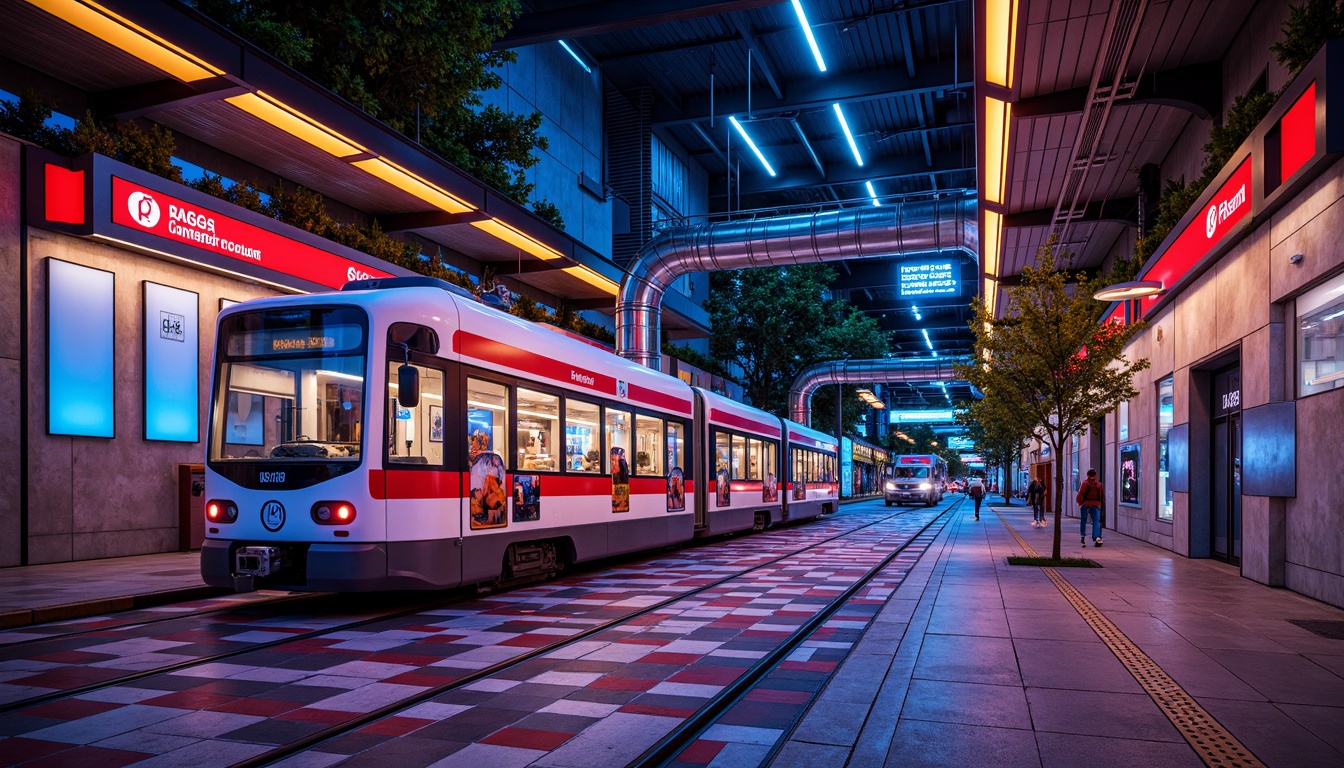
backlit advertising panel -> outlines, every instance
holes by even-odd
[[[960,276],[961,266],[959,259],[938,259],[936,260],[902,261],[897,263],[899,297],[913,299],[929,297],[958,296],[961,292]]]
[[[199,306],[197,293],[144,281],[144,375],[145,439],[194,443],[199,440]]]

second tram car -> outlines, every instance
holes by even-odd
[[[207,535],[200,563],[209,585],[331,591],[435,589],[556,574],[567,564],[834,512],[838,501],[836,445],[831,437],[711,393],[477,302],[468,292],[432,278],[409,277],[353,282],[340,292],[260,299],[227,309],[218,321],[207,454]]]

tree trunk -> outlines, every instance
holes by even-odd
[[[1061,557],[1061,541],[1062,533],[1061,529],[1063,492],[1064,480],[1058,445],[1052,444],[1051,449],[1052,454],[1055,458],[1055,471],[1053,472],[1054,486],[1053,502],[1054,510],[1053,552],[1052,557],[1057,560]]]
[[[1001,491],[1006,506],[1012,506],[1011,497],[1012,489],[1013,485],[1012,480],[1014,472],[1013,469],[1013,461],[1010,457],[1004,470],[1004,482]]]

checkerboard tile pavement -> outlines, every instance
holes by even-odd
[[[75,749],[133,752],[133,756],[99,755],[98,760],[188,765],[210,750],[241,755],[284,743],[618,617],[666,596],[680,594],[794,549],[883,517],[875,515],[755,536],[622,567],[585,579],[569,579],[349,631],[340,631],[169,674],[158,675],[0,717],[0,754],[9,754],[7,744],[63,762]],[[744,635],[778,633],[792,618],[784,608],[795,600],[821,599],[840,588],[786,586],[793,580],[835,575],[812,556],[800,564],[732,586],[732,591],[642,617],[623,632],[644,635],[611,650],[576,643],[578,649],[628,656],[628,678],[598,674],[621,662],[562,658],[575,646],[511,670],[513,677],[479,681],[459,691],[466,698],[503,695],[546,699],[535,714],[584,719],[587,715],[540,711],[570,693],[591,687],[601,699],[629,697],[624,715],[669,719],[715,689],[727,673],[704,669],[673,680],[679,665],[704,653],[704,647],[673,648],[639,656],[639,646],[657,645],[666,633],[711,635],[728,629]],[[531,732],[568,733],[553,724],[528,722],[515,731],[482,733],[481,748],[534,750],[549,738]],[[755,652],[747,644],[707,656],[720,665],[738,665]],[[392,738],[378,731],[411,727],[419,717],[388,724],[385,720],[346,738]],[[132,641],[122,659],[168,653],[177,648]],[[743,605],[774,587],[789,601]],[[40,660],[19,660],[30,678],[50,671]],[[842,543],[829,548],[838,556],[851,546]],[[625,690],[655,679],[640,692]],[[758,627],[766,618],[785,624]],[[706,628],[715,613],[720,626]]]

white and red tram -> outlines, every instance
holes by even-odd
[[[200,564],[206,583],[222,586],[267,586],[329,591],[443,588],[557,572],[563,565],[835,511],[838,501],[834,439],[632,363],[593,346],[482,305],[466,292],[437,280],[413,277],[354,282],[341,292],[256,300],[224,311],[219,318],[207,457],[207,535]],[[718,505],[719,438],[724,438],[729,503]]]

